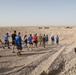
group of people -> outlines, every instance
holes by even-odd
[[[57,34],[56,39],[56,44],[59,44],[59,36]],[[55,40],[54,36],[52,36],[51,39],[52,44],[54,44]]]
[[[4,35],[4,44],[3,48],[5,48],[7,46],[9,50],[10,48],[9,41],[9,37],[10,37],[12,38],[12,44],[13,54],[15,51],[14,52],[15,45],[18,51],[17,54],[20,55],[21,54],[22,46],[22,42],[26,45],[24,46],[28,48],[27,49],[31,48],[33,51],[33,48],[37,48],[39,43],[39,46],[43,46],[45,49],[45,45],[48,44],[49,37],[47,37],[49,36],[44,34],[42,37],[41,33],[38,37],[37,34],[33,34],[35,35],[33,37],[31,33],[27,38],[27,35],[24,36],[23,41],[22,39],[20,34],[21,34],[19,31],[17,35],[15,30],[14,32],[11,36],[9,36],[9,33],[7,33]],[[52,45],[53,44],[54,44],[55,39],[53,35],[51,38]],[[56,41],[57,45],[59,42],[59,38],[57,34]],[[0,41],[3,45],[3,42],[0,40]]]

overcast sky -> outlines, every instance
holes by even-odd
[[[41,25],[52,25],[50,26],[56,25],[54,26],[63,25],[76,25],[76,0],[0,0],[0,26],[4,25],[7,26],[7,25],[12,26],[12,25],[15,26],[19,25],[17,26],[23,25],[27,26],[28,25],[38,25],[36,26]]]

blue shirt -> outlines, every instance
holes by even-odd
[[[45,40],[48,41],[48,36],[45,36]]]
[[[21,46],[22,45],[21,42],[21,36],[17,35],[15,38],[17,47],[18,46]]]
[[[8,35],[6,33],[4,36],[4,41],[7,40],[8,40]]]
[[[28,38],[28,42],[31,43],[32,43],[32,38],[33,40],[32,36],[29,36]]]
[[[53,37],[52,35],[51,40],[54,41],[54,36]]]
[[[59,41],[59,37],[56,37],[56,42]]]

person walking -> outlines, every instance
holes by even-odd
[[[56,39],[56,44],[59,44],[59,36],[57,34]]]
[[[31,48],[33,51],[33,38],[31,33],[29,37],[28,36],[29,48]]]
[[[44,49],[45,47],[45,41],[46,43],[45,37],[45,33],[42,38],[43,44]]]
[[[48,35],[46,35],[45,38],[46,43],[48,44]]]
[[[39,41],[40,45],[39,43],[40,47],[42,43],[42,35],[40,33],[39,37]]]
[[[10,49],[9,44],[9,38],[8,40],[9,36],[9,33],[6,33],[4,36],[5,48],[7,45],[9,50]]]
[[[24,36],[24,42],[26,48],[27,46],[27,35]]]
[[[36,33],[33,37],[34,49],[36,47],[37,49],[37,35]]]
[[[52,36],[51,38],[52,46],[54,43],[54,36]]]
[[[11,35],[12,39],[12,45],[13,53],[15,53],[14,48],[16,45],[16,40],[15,39],[16,35],[16,31],[13,31],[15,32]]]
[[[15,37],[17,49],[18,50],[17,55],[21,55],[22,45],[21,41],[22,41],[20,34],[20,32],[17,33],[19,34]]]

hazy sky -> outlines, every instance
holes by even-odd
[[[5,25],[5,26],[10,25],[16,26],[17,25],[76,25],[76,0],[0,0],[0,26]]]

